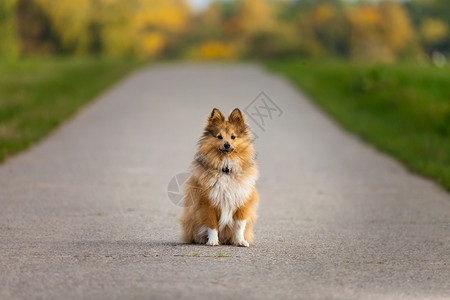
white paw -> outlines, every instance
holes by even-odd
[[[209,239],[206,244],[206,245],[213,246],[218,246],[219,244],[219,243],[218,239]]]
[[[249,243],[245,240],[240,240],[242,241],[237,241],[236,244],[238,246],[245,247],[249,247]]]

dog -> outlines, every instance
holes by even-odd
[[[256,153],[253,146],[250,131],[241,111],[237,108],[232,111],[227,120],[219,109],[214,108],[209,117],[203,133],[198,143],[198,149],[191,167],[190,175],[184,185],[184,200],[183,211],[180,219],[183,241],[187,243],[196,243],[214,246],[221,244],[234,244],[238,246],[249,247],[253,242],[253,235],[252,226],[257,217],[256,213],[259,197],[255,185],[259,175],[256,163]]]

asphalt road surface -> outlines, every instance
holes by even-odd
[[[175,64],[154,66],[137,72],[107,92],[46,139],[28,151],[10,159],[0,167],[0,299],[237,299],[450,299],[450,195],[431,181],[412,174],[395,161],[342,130],[282,78],[272,75],[255,65]],[[227,113],[237,106],[245,110],[255,134],[261,177],[257,184],[260,195],[259,219],[255,225],[255,245],[249,248],[180,244],[180,229],[177,219],[182,209],[168,198],[167,188],[172,178],[188,169],[206,118],[214,106]]]

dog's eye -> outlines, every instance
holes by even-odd
[[[216,138],[220,139],[224,138],[220,135]]]
[[[237,136],[232,135],[231,138],[232,139],[234,140],[236,137]]]

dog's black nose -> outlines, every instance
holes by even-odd
[[[230,148],[230,145],[227,141],[224,145],[225,148],[228,149]]]

